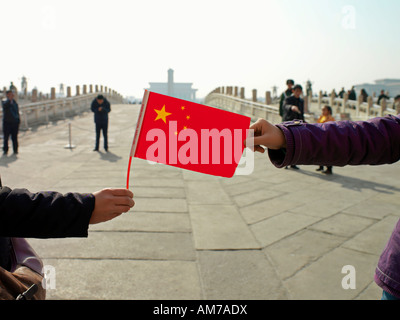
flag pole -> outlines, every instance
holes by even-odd
[[[126,189],[130,190],[129,189],[129,184],[130,176],[131,166],[132,160],[132,156],[130,156],[129,159],[128,167],[127,176]]]

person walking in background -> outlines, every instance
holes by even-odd
[[[335,119],[332,115],[332,108],[329,106],[324,106],[322,109],[322,113],[317,122],[318,123],[325,123],[331,121],[335,121]],[[324,170],[324,166],[319,166],[319,168],[315,170],[317,171],[321,171],[325,174],[329,174],[329,175],[333,173],[332,170],[332,166],[327,166],[327,170],[325,171],[322,170]]]
[[[10,135],[12,142],[14,155],[18,154],[18,134],[20,121],[19,112],[19,108],[17,103],[14,99],[14,93],[10,90],[6,92],[7,100],[2,102],[3,114],[3,135],[4,133],[3,149],[4,155],[7,155],[9,149],[8,142]]]
[[[345,91],[344,86],[339,93],[338,95],[342,100],[344,97]]]
[[[361,89],[361,90],[360,94],[362,98],[362,102],[367,102],[368,96],[368,95],[365,89]]]
[[[381,100],[384,99],[388,100],[389,98],[390,97],[386,95],[384,91],[385,90],[381,90],[381,92],[378,98],[377,104],[380,105]]]
[[[293,89],[293,95],[290,95],[292,96],[286,98],[282,108],[283,110],[283,121],[302,120],[304,121],[304,101],[301,97],[302,91],[302,86],[300,85],[295,85]],[[300,169],[295,165],[294,164],[289,167],[296,170]],[[288,166],[286,166],[286,169],[288,169]]]
[[[291,96],[293,93],[293,91],[294,81],[290,79],[286,81],[287,87],[287,88],[282,94],[280,99],[279,112],[279,113],[283,120],[284,115],[283,106],[284,103],[286,98]]]
[[[92,151],[99,151],[99,146],[101,130],[103,132],[104,144],[104,148],[107,153],[108,149],[108,113],[111,112],[111,108],[110,104],[106,98],[102,95],[98,95],[93,101],[91,105],[91,109],[94,114],[94,120],[96,128],[96,138],[95,149]]]
[[[350,91],[349,89],[348,95],[349,93],[348,98],[350,100],[356,100],[356,93],[354,87],[354,85],[351,89]]]

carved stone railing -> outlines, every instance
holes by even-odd
[[[268,121],[275,124],[283,122],[279,112],[279,106],[275,105],[272,105],[273,100],[269,91],[266,92],[265,103],[259,102],[257,100],[257,90],[252,90],[252,100],[244,99],[244,88],[241,88],[240,93],[237,87],[219,87],[206,96],[205,100],[205,104],[214,107],[248,116],[254,121],[260,118],[266,119]],[[305,101],[305,109],[306,111],[304,117],[307,122],[314,122],[314,115],[307,113],[308,98]]]
[[[387,100],[383,98],[379,106],[377,103],[377,98],[370,96],[367,98],[367,102],[362,101],[360,94],[357,100],[348,100],[348,93],[344,94],[343,98],[337,98],[332,93],[330,97],[323,97],[321,91],[318,97],[312,97],[311,102],[314,106],[318,106],[319,111],[324,105],[328,105],[332,107],[334,114],[340,114],[342,118],[346,118],[354,120],[366,120],[375,117],[384,116],[390,114],[396,115],[400,113],[400,108],[395,106],[393,99]]]
[[[46,124],[50,122],[66,119],[90,110],[91,103],[100,93],[112,103],[123,103],[123,97],[119,94],[111,90],[101,91],[96,87],[96,92],[87,93],[84,85],[83,94],[80,94],[78,86],[76,96],[72,96],[69,87],[67,93],[68,97],[60,98],[55,98],[55,91],[53,87],[52,90],[50,99],[45,99],[40,101],[27,103],[23,104],[19,103],[20,122],[20,129],[26,130],[33,126],[41,124]],[[3,117],[2,112],[2,108],[0,108],[0,117]],[[38,99],[35,96],[36,92],[33,92],[33,98]],[[0,123],[0,127],[2,127],[2,120]]]

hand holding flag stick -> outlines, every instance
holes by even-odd
[[[259,119],[259,120],[249,127],[254,131],[254,137],[245,140],[245,145],[249,147],[252,150],[258,152],[263,153],[266,151],[262,146],[272,149],[277,150],[282,148],[286,148],[286,140],[284,135],[282,131],[276,126],[263,119]],[[254,143],[254,147],[252,149],[251,145]]]
[[[245,116],[211,107],[151,92],[145,91],[142,105],[131,150],[128,168],[127,183],[129,189],[129,177],[132,159],[134,157],[206,174],[230,178],[234,175],[244,150],[244,142],[247,137],[250,124],[250,118]]]

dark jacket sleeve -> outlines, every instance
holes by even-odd
[[[104,101],[104,111],[108,113],[111,112],[111,106],[108,100],[106,98]]]
[[[284,123],[277,125],[283,132],[286,138],[287,146],[286,150],[268,150],[270,158],[273,164],[280,168],[290,165],[298,164],[309,165],[327,165],[334,166],[357,165],[377,165],[394,163],[400,159],[400,120],[399,116],[386,116],[388,117],[377,118],[367,121],[357,121],[359,122],[345,121],[331,122],[320,124],[306,124],[301,121],[293,121]]]
[[[87,237],[89,221],[95,205],[95,199],[93,194],[68,193],[64,195],[56,192],[46,192],[32,193],[25,189],[16,189],[12,190],[7,187],[0,188],[0,237],[38,238]]]

